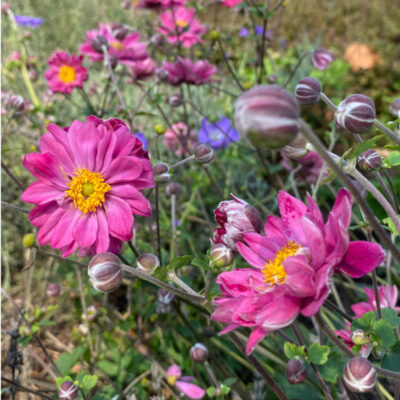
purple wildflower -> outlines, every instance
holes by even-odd
[[[248,29],[247,29],[243,26],[242,26],[239,32],[239,37],[245,37],[249,36],[250,33]]]
[[[44,21],[44,19],[42,18],[37,17],[25,16],[14,14],[14,17],[15,21],[19,26],[24,27],[30,27],[34,28],[40,26]]]
[[[214,149],[222,149],[226,147],[231,142],[237,141],[239,139],[239,135],[237,131],[233,127],[231,122],[227,117],[222,116],[220,120],[214,123],[209,123],[206,117],[202,121],[202,127],[198,133],[199,142],[204,143],[210,145]]]
[[[139,139],[142,144],[144,150],[147,150],[149,144],[147,139],[143,133],[141,132],[135,132],[135,137]]]

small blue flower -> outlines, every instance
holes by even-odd
[[[146,150],[148,149],[148,145],[149,145],[148,141],[145,136],[142,132],[135,132],[135,134],[134,134],[137,139],[139,139],[143,146],[143,149]]]
[[[239,32],[239,37],[245,37],[249,36],[249,30],[247,29],[243,26],[242,26]]]
[[[42,18],[37,17],[25,16],[14,14],[14,17],[15,21],[19,26],[24,27],[30,27],[34,28],[40,26],[44,21],[44,19]]]
[[[202,120],[202,127],[198,133],[199,142],[202,143],[209,144],[214,150],[223,149],[231,142],[235,142],[239,139],[239,135],[237,131],[233,128],[230,120],[226,117],[222,116],[220,120],[214,123],[208,123],[207,117]]]

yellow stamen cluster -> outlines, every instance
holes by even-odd
[[[176,22],[176,26],[180,27],[185,28],[188,26],[188,22],[184,20],[180,19],[179,18]]]
[[[65,192],[67,198],[68,196],[73,199],[75,207],[84,213],[93,212],[105,202],[105,193],[111,190],[111,186],[105,182],[101,174],[90,171],[85,168],[76,170],[75,174],[76,176],[67,184],[70,189]]]
[[[110,46],[117,50],[123,50],[125,48],[124,44],[119,41],[111,41],[110,44]]]
[[[72,82],[75,81],[75,69],[72,67],[68,65],[64,65],[60,67],[59,74],[59,78],[62,82],[67,84]]]
[[[172,386],[175,384],[178,378],[175,376],[169,375],[167,379],[169,385]]]
[[[277,284],[281,284],[285,282],[287,274],[284,268],[283,263],[287,257],[295,255],[296,253],[302,246],[292,241],[288,241],[286,245],[285,245],[278,251],[273,259],[266,263],[262,271],[265,277],[265,282],[272,286],[272,285]]]

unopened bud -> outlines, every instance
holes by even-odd
[[[27,233],[29,234],[24,235],[22,242],[23,246],[24,247],[28,248],[33,246],[35,242],[36,237],[35,234],[31,233]]]
[[[159,46],[163,44],[164,40],[164,38],[161,34],[157,33],[150,38],[150,42],[155,45]]]
[[[107,50],[109,48],[109,44],[107,39],[105,36],[101,35],[97,35],[93,40],[91,44],[92,49],[97,52],[99,53],[103,53],[103,48],[104,46]]]
[[[92,305],[87,308],[87,317],[88,321],[91,321],[95,320],[99,313],[99,309],[94,305]],[[83,316],[84,318],[86,317],[84,316]]]
[[[90,279],[90,281],[94,288],[102,292],[110,292],[118,288],[121,284],[123,276],[121,265],[119,258],[115,255],[111,253],[106,252],[95,255],[90,262],[88,268],[88,272]]]
[[[224,268],[229,266],[233,263],[234,259],[234,252],[229,248],[223,244],[215,244],[212,249],[210,255],[211,262],[209,263],[213,266],[217,268]]]
[[[322,86],[318,80],[311,77],[305,77],[300,80],[297,85],[295,91],[295,96],[299,103],[304,104],[314,104],[318,102],[320,98],[320,95],[322,91]]]
[[[177,195],[181,193],[181,186],[179,183],[175,182],[170,182],[166,187],[165,191],[168,196]]]
[[[47,288],[46,293],[48,297],[56,297],[60,295],[61,291],[61,287],[59,284],[55,283],[50,283]]]
[[[287,157],[292,160],[296,160],[300,159],[304,157],[308,154],[309,150],[307,148],[306,150],[307,140],[300,134],[298,134],[294,140],[288,145],[283,147],[281,151],[281,153]]]
[[[164,135],[164,134],[166,130],[164,126],[165,125],[160,124],[156,124],[154,127],[155,132],[159,135]]]
[[[203,164],[211,162],[214,158],[214,151],[210,145],[206,144],[198,144],[194,149],[193,154],[196,161]]]
[[[307,371],[302,362],[299,361],[294,359],[288,362],[286,366],[285,373],[287,379],[290,384],[298,384],[304,381],[307,377]]]
[[[214,41],[218,40],[219,36],[219,34],[216,30],[212,30],[209,34],[210,35],[210,39]]]
[[[126,28],[122,26],[119,26],[112,30],[112,31],[115,38],[116,39],[120,41],[124,40],[126,36],[127,36],[129,32]]]
[[[358,156],[357,161],[357,165],[362,171],[369,172],[373,172],[379,169],[382,165],[382,161],[381,157],[375,150],[371,149],[369,149]]]
[[[161,184],[168,183],[170,179],[169,169],[168,165],[162,162],[159,162],[153,166],[154,181],[157,183]]]
[[[190,355],[193,360],[194,361],[198,363],[203,363],[207,360],[209,356],[209,352],[207,347],[204,344],[200,343],[196,343],[190,350]]]
[[[346,385],[349,390],[353,392],[362,393],[369,392],[373,390],[376,384],[377,377],[375,368],[371,364],[365,357],[356,356],[349,361],[344,368],[343,374],[343,378]]]
[[[169,73],[168,71],[163,69],[159,69],[156,73],[157,78],[160,80],[164,82],[168,82],[169,78]]]
[[[14,110],[16,114],[21,114],[24,110],[25,106],[25,102],[23,98],[20,96],[12,96],[9,101],[8,103],[10,107]]]
[[[400,118],[400,98],[396,98],[391,104],[389,108],[390,113],[395,116],[395,117]]]
[[[174,94],[169,97],[168,102],[171,107],[177,107],[181,105],[183,101],[182,100],[182,96],[179,94]]]
[[[369,342],[369,338],[362,329],[356,329],[352,334],[352,335],[351,339],[354,344],[359,345],[363,345]]]
[[[158,257],[150,253],[144,253],[137,258],[137,269],[142,271],[148,274],[152,274],[160,264]]]
[[[275,84],[277,81],[277,75],[273,74],[271,76],[270,74],[267,78],[267,82],[270,84]]]
[[[73,382],[69,381],[64,381],[61,385],[58,394],[60,399],[71,400],[76,399],[78,395],[78,389],[76,385]]]
[[[376,114],[374,102],[368,97],[362,94],[354,94],[349,96],[338,105],[335,117],[335,122],[339,127],[352,133],[362,133],[367,132],[372,128]]]

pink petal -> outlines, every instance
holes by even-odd
[[[40,181],[35,182],[31,183],[22,195],[21,200],[29,203],[40,204],[44,204],[53,201],[62,200],[65,195],[65,191],[60,189],[56,186],[47,184]]]
[[[250,355],[256,346],[268,333],[263,327],[259,327],[255,329],[254,329],[250,335],[246,346],[246,355]]]
[[[315,223],[322,229],[324,224],[324,219],[320,210],[317,204],[307,192],[307,213],[308,215],[313,221]]]
[[[180,368],[176,364],[172,364],[174,365],[170,366],[166,372],[167,374],[167,376],[171,376],[179,378],[182,374]]]
[[[196,385],[195,384],[182,381],[177,381],[175,385],[179,390],[187,396],[192,399],[199,399],[203,398],[205,394],[205,390]]]
[[[82,212],[74,208],[70,208],[72,209],[67,210],[64,214],[60,219],[57,224],[54,228],[50,243],[51,247],[60,248],[70,245],[72,242],[76,242],[73,233],[76,223]]]
[[[132,238],[133,234],[132,227],[133,229],[133,215],[131,210],[127,203],[119,198],[111,195],[109,195],[105,204],[107,218],[109,229],[110,234],[121,240],[128,240]]]
[[[106,215],[103,209],[99,208],[96,212],[98,225],[98,232],[97,239],[95,243],[95,254],[106,252],[109,248],[110,243],[110,239],[107,219]]]
[[[323,233],[320,228],[309,219],[306,216],[301,219],[301,225],[306,238],[307,245],[310,251],[311,255],[311,265],[316,268],[324,263],[326,256],[326,248]]]
[[[107,129],[102,125],[99,125],[97,128],[99,132],[103,132],[103,135],[99,142],[98,141],[97,150],[95,168],[96,171],[101,171],[108,167],[108,166],[112,160],[112,155],[114,148],[116,140],[115,134],[113,134],[113,130]]]
[[[225,295],[233,297],[242,296],[249,296],[254,294],[258,292],[254,288],[260,288],[264,289],[265,287],[263,274],[257,270],[246,268],[231,271],[223,272],[218,276],[216,281],[220,286],[220,288]]]
[[[282,247],[287,243],[287,239],[283,232],[284,228],[282,222],[278,217],[274,216],[270,215],[272,216],[268,216],[264,227],[265,236],[266,238],[271,240],[275,243],[281,248]]]
[[[314,275],[314,269],[307,263],[307,259],[303,256],[299,255],[289,256],[283,263],[287,276],[285,282],[285,286],[289,289],[292,295],[300,297],[304,297],[313,296],[316,290],[315,288]]]
[[[377,267],[384,259],[385,255],[382,247],[378,244],[365,241],[354,241],[349,243],[348,248],[343,260],[336,268],[338,270],[354,278],[358,278],[367,274]]]
[[[102,174],[106,182],[111,185],[116,183],[123,182],[130,182],[141,176],[143,168],[142,164],[139,158],[135,157],[121,157],[113,160]]]
[[[34,226],[39,227],[43,226],[49,218],[59,207],[57,203],[55,202],[51,202],[53,203],[47,203],[43,205],[36,206],[28,215],[28,219]]]
[[[97,217],[96,212],[91,213],[81,213],[80,217],[74,227],[73,234],[80,247],[88,247],[92,245],[95,241],[97,237],[98,227]]]
[[[239,327],[239,325],[237,324],[233,324],[229,325],[217,334],[220,335],[218,336],[223,335]]]
[[[55,228],[59,221],[67,210],[63,208],[57,207],[52,214],[50,214],[48,218],[41,227],[38,232],[37,238],[40,245],[43,246],[48,243],[51,239],[54,232],[54,228]]]
[[[129,205],[134,213],[135,214],[145,216],[150,216],[152,211],[151,205],[147,198],[132,185],[113,185],[110,194],[111,194],[125,200]]]
[[[332,212],[333,216],[344,225],[342,226],[347,230],[351,220],[352,198],[350,192],[343,188],[338,191],[337,198],[333,207]]]
[[[237,249],[244,259],[251,265],[257,268],[261,269],[265,266],[265,261],[249,247],[243,243],[237,241],[236,245]]]

